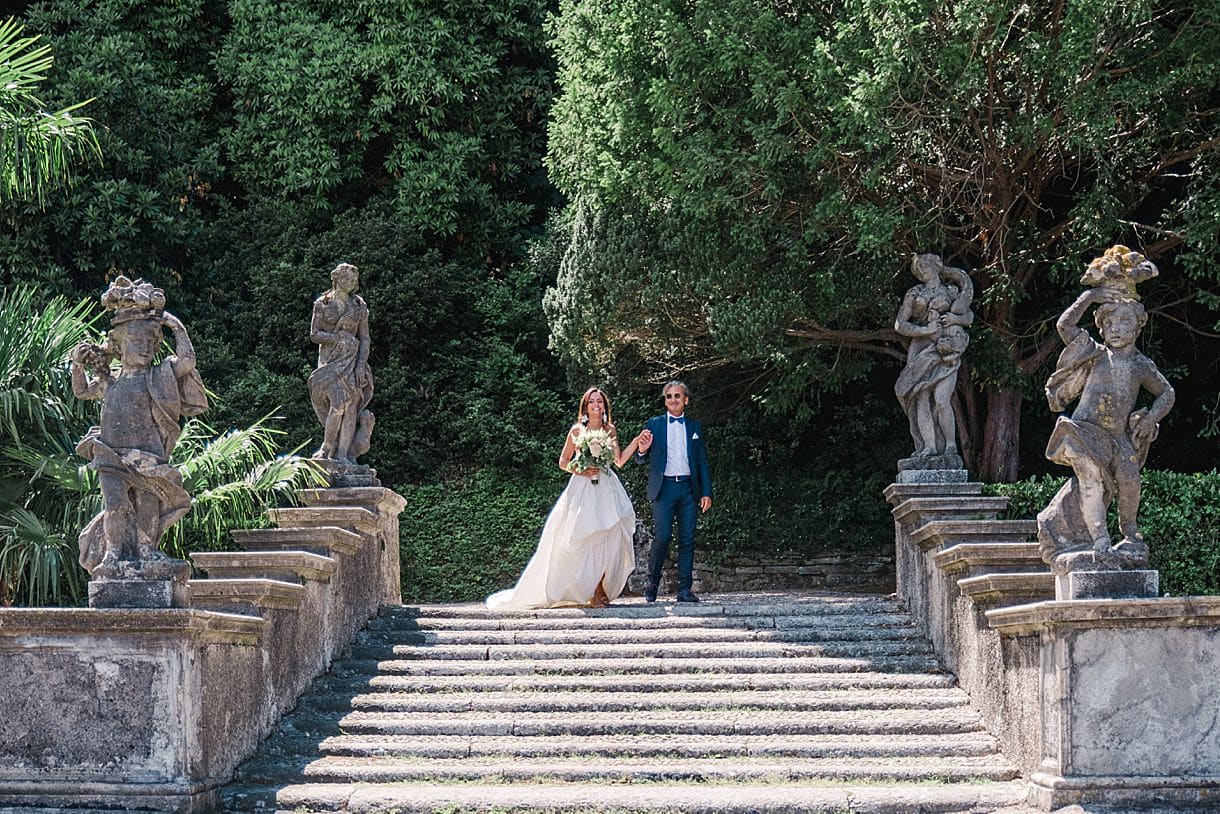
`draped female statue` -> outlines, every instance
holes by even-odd
[[[915,453],[900,468],[932,468],[955,469],[963,466],[956,444],[955,418],[951,401],[963,353],[969,341],[965,328],[975,319],[970,307],[973,296],[973,284],[964,270],[946,266],[937,254],[921,254],[912,258],[912,273],[921,282],[907,291],[895,320],[895,331],[910,338],[906,365],[895,385],[895,392],[908,417],[910,432],[915,444]]]

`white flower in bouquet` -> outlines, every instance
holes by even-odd
[[[613,440],[608,431],[601,429],[584,429],[575,440],[575,452],[570,464],[571,471],[580,471],[592,468],[602,468],[610,466],[614,462]],[[591,479],[594,485],[598,483],[598,478],[595,474]]]

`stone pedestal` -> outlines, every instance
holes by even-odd
[[[93,608],[134,608],[139,609],[184,608],[189,606],[189,593],[187,583],[191,575],[191,566],[186,561],[170,557],[156,551],[153,556],[146,559],[121,560],[111,565],[102,565],[95,569],[88,587],[89,606]]]
[[[1111,598],[1122,599],[1156,598],[1159,594],[1159,572],[1152,570],[1131,571],[1076,571],[1054,577],[1056,601]]]
[[[373,487],[380,487],[381,483],[377,477],[376,470],[366,465],[346,463],[328,459],[314,459],[325,472],[330,486],[336,488]]]
[[[900,469],[897,475],[896,482],[902,484],[932,484],[936,483],[951,484],[963,484],[968,482],[968,470],[961,468],[936,468],[932,469],[916,468],[902,469],[901,464],[912,459],[905,459],[900,462]]]
[[[1031,777],[1030,803],[1046,810],[1074,804],[1106,806],[1127,810],[1156,806],[1184,811],[1211,810],[1220,795],[1220,729],[1216,725],[1220,678],[1215,662],[1220,651],[1220,597],[1105,599],[1046,602],[987,611],[988,623],[1008,640],[1027,640],[1041,649],[1040,685],[1027,720],[1040,731],[1041,760]]]
[[[88,588],[89,607],[94,608],[118,608],[151,609],[185,608],[189,606],[189,593],[187,587],[187,579],[175,580],[97,579],[90,582]]]

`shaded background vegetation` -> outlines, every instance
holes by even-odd
[[[1220,194],[1217,190],[1217,2],[1051,4],[1046,15],[1018,2],[853,0],[829,5],[777,0],[470,0],[464,3],[214,0],[146,4],[123,0],[39,0],[14,9],[56,49],[49,105],[90,99],[104,161],[42,207],[6,202],[0,210],[0,276],[72,298],[95,295],[120,271],[156,281],[193,334],[204,380],[224,401],[207,419],[217,427],[244,426],[278,408],[287,445],[315,444],[319,432],[304,390],[316,351],[307,339],[310,306],[338,261],[358,264],[369,309],[378,425],[367,461],[411,501],[403,522],[404,588],[409,600],[475,598],[512,581],[564,479],[553,464],[579,392],[593,380],[609,385],[619,423],[632,427],[659,410],[658,384],[677,374],[693,384],[693,409],[709,426],[718,506],[704,520],[700,546],[710,553],[872,549],[892,533],[880,491],[910,444],[892,389],[902,353],[889,326],[909,279],[903,256],[932,249],[977,273],[979,315],[958,393],[971,469],[1003,481],[1052,471],[1040,454],[1051,420],[1039,390],[1054,356],[1053,317],[1074,295],[1079,268],[1107,244],[1122,240],[1155,256],[1164,275],[1145,292],[1153,316],[1142,343],[1178,388],[1179,400],[1152,452],[1151,466],[1189,472],[1214,467],[1220,445],[1216,321]]]

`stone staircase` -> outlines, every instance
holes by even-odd
[[[827,812],[1022,812],[1026,789],[940,663],[898,602],[877,597],[822,594],[712,595],[699,605],[623,601],[603,610],[572,609],[492,614],[476,604],[383,609],[339,662],[308,691],[224,792],[225,810],[313,812],[608,811]]]

